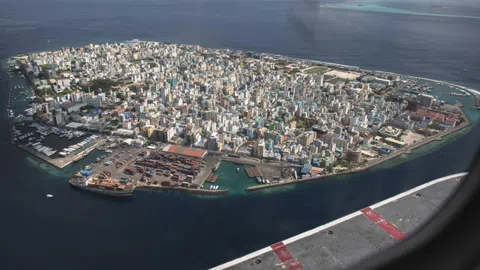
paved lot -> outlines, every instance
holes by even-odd
[[[133,185],[140,184],[143,173],[137,172],[132,175],[125,173],[125,169],[130,166],[135,166],[135,162],[143,158],[139,155],[141,151],[145,151],[145,149],[127,146],[120,146],[115,149],[109,149],[112,151],[109,156],[94,164],[93,171],[94,171],[93,176],[103,175],[103,171],[110,172],[113,179],[127,178],[129,183]],[[201,184],[208,176],[214,165],[213,163],[207,163],[207,167],[202,169],[197,177],[195,178],[194,183]],[[145,183],[149,182],[153,185],[158,185],[163,181],[168,181],[172,184],[174,183],[169,175],[168,177],[156,174],[152,177],[146,177]],[[162,152],[157,149],[152,152]]]

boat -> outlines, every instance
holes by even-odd
[[[49,198],[53,198],[53,195],[51,194],[47,194],[46,197]]]
[[[236,169],[237,173],[240,171],[240,168],[238,168]]]
[[[72,162],[75,163],[82,159],[84,157],[88,154],[87,151],[84,152],[78,155],[74,158],[73,158]]]
[[[111,196],[125,197],[126,196],[132,196],[134,189],[134,187],[121,184],[115,182],[110,179],[106,180],[93,179],[92,177],[87,178],[81,177],[75,177],[68,181],[72,187],[78,188],[82,190],[100,194]]]

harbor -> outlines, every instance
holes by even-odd
[[[52,158],[51,155],[53,150],[49,147],[43,148],[38,145],[33,145],[32,144],[33,148],[28,145],[19,145],[20,148],[28,152],[38,158],[49,164],[54,166],[59,169],[62,169],[71,164],[78,161],[84,157],[89,153],[95,149],[96,145],[103,140],[99,140],[92,143],[92,145],[84,149],[82,149],[75,153],[68,156]]]
[[[105,139],[97,135],[93,135],[87,136],[88,134],[82,131],[73,131],[45,125],[38,123],[32,123],[27,126],[13,126],[12,131],[12,143],[16,144],[22,149],[30,153],[44,161],[60,169],[80,160],[102,143]],[[60,145],[68,145],[62,149]],[[64,143],[59,144],[59,141]]]
[[[136,189],[159,190],[175,190],[192,192],[196,194],[226,194],[229,190],[219,189],[203,189],[203,183],[206,181],[214,182],[219,178],[211,173],[216,163],[210,163],[202,159],[203,150],[182,151],[185,155],[175,154],[169,151],[169,147],[158,150],[145,149],[120,145],[107,150],[108,155],[98,159],[95,163],[91,164],[76,174],[76,177],[83,178],[87,186],[89,185],[88,179],[97,179],[100,181],[105,180],[105,176],[108,175],[109,181],[121,184],[132,188],[132,192]]]
[[[311,173],[301,173],[302,166],[286,159],[282,162],[268,161],[234,155],[220,154],[206,156],[208,150],[171,145],[166,149],[152,151],[143,149],[141,154],[126,166],[119,165],[122,169],[114,179],[127,179],[126,175],[131,175],[133,188],[181,190],[205,192],[225,193],[233,183],[218,172],[224,162],[233,162],[234,168],[228,170],[230,175],[245,176],[251,180],[244,180],[241,186],[249,184],[244,190],[248,191],[281,185],[313,180],[360,171],[384,162],[402,154],[410,154],[413,149],[441,139],[445,136],[469,125],[468,119],[461,109],[462,116],[468,122],[433,136],[429,136],[406,147],[393,148],[386,155],[382,154],[374,159],[368,159],[366,164],[356,164],[355,168],[342,169],[326,173],[320,168],[312,168]],[[60,169],[85,157],[91,151],[101,145],[98,135],[89,135],[85,131],[74,130],[83,125],[74,123],[70,125],[52,126],[53,122],[33,121],[33,116],[44,110],[45,104],[40,107],[35,95],[29,96],[29,86],[16,81],[14,85],[11,79],[9,103],[13,99],[19,98],[28,104],[22,108],[8,109],[7,115],[12,125],[12,142],[35,156]],[[403,88],[398,91],[405,92],[407,96],[430,93],[435,88],[427,83],[421,82],[422,78],[408,77]],[[435,81],[440,85],[449,87],[449,93],[440,93],[446,95],[455,96],[460,98],[470,96],[470,89],[447,83]],[[44,142],[53,136],[58,136],[60,141],[72,140],[72,144],[57,148]],[[84,136],[88,136],[79,142],[73,140],[79,139]],[[97,179],[103,178],[102,173],[97,174]],[[116,139],[116,144],[122,144],[122,140]],[[474,94],[476,105],[479,98]],[[442,101],[436,96],[438,102],[444,105]],[[459,109],[462,103],[456,101]],[[103,166],[110,165],[108,160]],[[136,149],[133,147],[126,147],[121,148]],[[460,92],[450,92],[452,89]],[[105,150],[110,147],[100,147]],[[101,163],[103,159],[96,161]],[[35,129],[35,131],[25,129]]]

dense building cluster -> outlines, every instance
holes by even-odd
[[[457,114],[442,107],[425,91],[419,90],[411,97],[412,79],[338,66],[321,66],[305,61],[270,55],[220,49],[211,49],[195,46],[134,41],[117,44],[90,45],[80,48],[66,48],[56,51],[30,54],[17,58],[24,72],[35,87],[37,98],[25,116],[56,125],[129,137],[139,144],[149,141],[183,145],[305,165],[305,172],[310,174],[311,168],[338,169],[379,157],[407,144],[406,137],[422,138],[456,125],[459,120]]]

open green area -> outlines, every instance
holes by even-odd
[[[89,82],[87,88],[88,90],[88,86],[89,86],[91,90],[97,92],[95,93],[100,92],[100,88],[102,91],[106,91],[108,90],[113,86],[115,86],[119,84],[119,83],[113,80],[109,79],[96,79]]]
[[[319,122],[315,119],[309,118],[297,118],[296,121],[296,126],[298,129],[303,128],[307,129],[307,130],[312,128],[312,127],[318,123]]]
[[[347,79],[339,78],[341,77],[331,76],[325,75],[325,82],[332,83],[332,84],[336,84],[338,82],[343,82],[347,83],[348,81]]]
[[[329,69],[328,67],[322,66],[315,66],[317,67],[313,67],[305,70],[304,72],[308,74],[323,73],[327,72]]]

